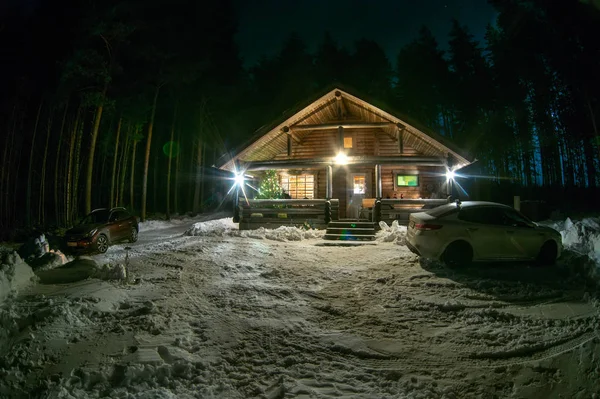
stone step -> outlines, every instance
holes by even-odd
[[[334,234],[326,233],[324,237],[325,240],[331,240],[354,241],[371,241],[375,239],[374,235],[364,235],[342,234]]]

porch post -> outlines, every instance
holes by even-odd
[[[375,176],[376,184],[375,197],[379,200],[382,196],[382,183],[381,170],[381,166],[382,165],[379,164],[375,165]]]
[[[326,199],[328,199],[328,200],[332,198],[332,165],[327,165],[326,172]]]

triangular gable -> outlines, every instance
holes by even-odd
[[[394,135],[398,125],[404,126],[404,142],[424,155],[444,158],[450,155],[455,159],[458,165],[465,166],[471,163],[465,153],[441,135],[431,132],[426,133],[403,120],[343,90],[336,87],[273,127],[269,127],[266,132],[260,131],[258,136],[230,159],[222,164],[219,168],[231,171],[235,170],[235,162],[263,161],[272,159],[286,151],[287,147],[287,134],[284,129],[297,127],[300,131],[294,131],[293,140],[302,140],[304,135],[310,134],[310,130],[300,130],[302,126],[307,126],[333,122],[342,125],[349,119],[340,120],[338,117],[340,110],[338,103],[340,96],[344,99],[344,111],[348,115],[356,117],[362,122],[377,124],[382,124],[381,130],[390,135]]]

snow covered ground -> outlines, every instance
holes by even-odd
[[[139,242],[111,247],[107,253],[80,261],[112,265],[104,271],[119,270],[115,280],[88,279],[69,284],[35,285],[0,308],[0,324],[6,336],[0,342],[0,398],[8,398],[374,398],[589,398],[600,392],[600,328],[599,306],[587,273],[595,263],[586,260],[595,244],[593,228],[562,225],[568,250],[557,268],[541,268],[523,264],[481,265],[451,271],[437,262],[420,260],[404,246],[405,227],[384,225],[373,245],[351,247],[321,246],[323,231],[308,231],[288,227],[275,230],[239,231],[229,218],[215,220],[150,223],[141,229]],[[577,228],[579,241],[568,243]]]

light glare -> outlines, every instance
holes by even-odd
[[[243,186],[245,180],[244,175],[245,174],[241,173],[235,176],[234,181],[236,185]]]
[[[339,165],[346,165],[348,162],[348,156],[343,152],[339,152],[335,158],[335,163]]]

